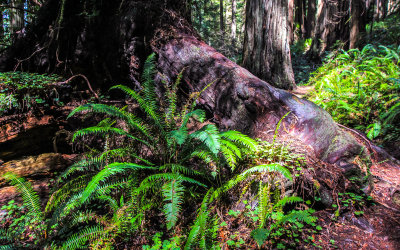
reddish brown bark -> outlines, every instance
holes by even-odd
[[[243,66],[257,76],[269,82],[275,86],[284,89],[293,89],[295,86],[294,76],[291,63],[290,47],[289,43],[290,29],[288,23],[288,0],[248,0],[246,6],[246,18],[245,33],[243,49]]]

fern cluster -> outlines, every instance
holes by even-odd
[[[399,96],[400,90],[400,68],[399,64],[400,60],[400,48],[391,48],[383,46],[377,46],[367,45],[361,49],[352,49],[348,51],[341,51],[329,58],[315,73],[308,83],[314,85],[315,89],[308,98],[329,112],[336,121],[340,123],[360,130],[366,133],[370,139],[379,138],[389,141],[396,140],[400,133],[397,125],[400,118],[400,100]]]
[[[146,61],[142,78],[142,90],[136,91],[124,85],[118,85],[111,88],[120,90],[137,103],[142,113],[128,112],[126,107],[121,108],[103,104],[88,104],[80,106],[70,113],[69,118],[78,113],[105,115],[104,119],[98,125],[77,130],[72,138],[75,142],[85,138],[102,138],[104,145],[102,151],[71,166],[60,177],[60,187],[51,197],[46,209],[46,213],[51,213],[60,231],[83,229],[65,239],[64,245],[74,248],[85,245],[97,246],[101,237],[103,244],[109,244],[119,235],[134,234],[136,230],[141,230],[148,211],[160,207],[165,217],[165,223],[168,230],[173,230],[179,223],[180,214],[189,193],[203,194],[211,187],[216,185],[216,181],[222,167],[227,166],[234,170],[240,160],[246,153],[256,150],[257,142],[242,133],[235,131],[220,132],[216,126],[205,122],[206,116],[204,110],[196,109],[196,99],[200,93],[193,93],[181,108],[178,104],[177,90],[182,76],[182,71],[174,83],[162,82],[166,92],[165,96],[157,96],[156,85],[153,80],[155,72],[154,53]],[[188,124],[200,123],[200,129],[191,129]],[[96,211],[98,206],[108,209],[108,213]],[[115,143],[116,137],[121,143]]]
[[[246,192],[253,183],[258,183],[258,194],[260,217],[258,228],[264,229],[269,225],[276,214],[282,214],[282,220],[275,223],[275,227],[296,220],[301,220],[299,211],[283,215],[283,209],[286,204],[301,201],[295,197],[284,197],[284,190],[274,187],[277,180],[292,179],[292,174],[287,167],[290,157],[283,156],[265,161],[255,161],[258,152],[265,152],[265,145],[237,131],[219,131],[216,125],[206,122],[206,115],[204,111],[196,108],[196,99],[201,93],[192,93],[182,106],[178,105],[178,97],[177,93],[183,70],[174,83],[162,82],[162,86],[157,86],[153,80],[156,69],[154,65],[155,55],[151,55],[146,61],[142,79],[142,88],[139,92],[121,84],[112,88],[120,90],[137,103],[140,110],[131,111],[130,107],[119,107],[102,104],[85,104],[72,111],[69,117],[79,113],[104,117],[97,125],[81,129],[75,132],[72,141],[82,144],[91,150],[85,156],[67,169],[60,176],[56,187],[42,213],[38,197],[27,182],[14,175],[8,177],[21,193],[30,215],[42,221],[46,218],[46,224],[38,234],[47,235],[40,246],[66,249],[89,248],[112,248],[118,242],[135,237],[140,233],[146,234],[150,217],[161,212],[163,216],[160,225],[153,225],[158,229],[166,228],[167,232],[175,237],[173,242],[167,241],[172,246],[178,244],[186,249],[200,248],[209,249],[215,246],[218,231],[220,227],[220,218],[216,215],[214,207],[218,204],[223,194],[244,186],[242,193]],[[196,215],[183,220],[182,212],[193,206],[193,202],[200,203]],[[92,148],[87,143],[87,138],[93,138],[97,145]],[[228,171],[234,175],[230,180],[221,174]],[[157,88],[165,88],[165,95],[159,96]],[[155,234],[155,244],[159,245],[161,235]],[[249,167],[241,160],[253,158]],[[183,229],[189,222],[190,230]],[[274,232],[273,224],[268,231]],[[195,219],[191,224],[189,218]]]

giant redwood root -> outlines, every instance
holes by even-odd
[[[287,134],[301,141],[305,146],[309,146],[312,150],[311,154],[325,162],[335,166],[349,178],[354,177],[361,179],[358,184],[366,192],[371,193],[374,198],[387,206],[400,208],[400,168],[396,161],[368,141],[357,140],[355,136],[337,125],[328,113],[310,101],[298,98],[289,92],[276,88],[252,75],[249,71],[237,65],[211,47],[190,34],[181,33],[162,43],[157,43],[154,47],[159,55],[159,69],[165,77],[172,79],[183,69],[183,78],[190,91],[200,91],[212,83],[201,95],[198,103],[213,115],[213,120],[223,129],[236,129],[265,140],[268,131],[274,131],[279,120],[284,117],[280,135]],[[372,158],[371,164],[363,164],[361,159],[367,159]],[[373,178],[366,180],[371,173]]]

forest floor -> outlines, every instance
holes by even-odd
[[[354,214],[350,213],[345,214],[337,220],[332,220],[332,213],[335,212],[328,209],[319,211],[315,214],[318,218],[319,224],[322,226],[323,230],[320,234],[311,236],[313,241],[319,243],[325,249],[333,248],[346,249],[400,249],[400,211],[395,211],[380,205],[376,205],[365,209],[362,217],[356,217]]]

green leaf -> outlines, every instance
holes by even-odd
[[[268,237],[267,235],[268,231],[269,230],[262,228],[258,228],[260,229],[256,229],[251,232],[251,235],[253,238],[257,243],[260,248]]]

